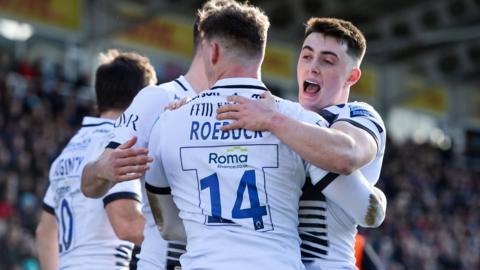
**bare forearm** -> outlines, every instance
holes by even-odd
[[[153,215],[158,228],[162,236],[165,240],[174,241],[174,240],[179,241],[186,242],[186,234],[183,223],[179,216],[179,211],[170,195],[157,195],[147,191],[149,201],[151,206]]]
[[[105,207],[109,220],[113,228],[115,233],[119,239],[131,242],[137,245],[141,245],[143,241],[144,237],[143,232],[144,231],[145,219],[141,211],[141,205],[138,201],[126,198],[122,199],[119,199],[109,202]]]
[[[94,198],[99,198],[106,194],[111,187],[114,185],[110,182],[99,177],[99,170],[101,170],[100,166],[97,166],[96,162],[92,162],[87,164],[84,168],[82,173],[81,184],[81,190],[83,194],[87,197]]]
[[[355,169],[352,162],[350,153],[354,146],[354,141],[347,135],[332,129],[316,126],[292,119],[278,112],[270,122],[268,127],[271,132],[301,156],[307,161],[316,166],[331,172],[342,174],[350,174]]]
[[[129,219],[124,221],[124,223],[114,228],[117,235],[120,239],[131,242],[137,245],[141,245],[144,239],[144,231],[145,219],[142,214],[138,214],[134,217],[129,217]],[[118,227],[122,227],[121,229]]]
[[[134,221],[129,224],[132,231],[129,238],[125,239],[126,240],[132,242],[137,245],[141,245],[144,239],[144,227],[146,222],[144,217],[142,216],[144,215],[138,215],[134,220]]]
[[[58,256],[59,258],[58,249],[58,242],[53,239],[44,239],[47,238],[43,236],[38,238],[37,239],[37,247],[38,255],[41,267],[41,269],[46,270],[54,270],[58,269],[59,261]]]
[[[41,269],[46,270],[54,270],[58,269],[59,263],[59,254],[58,245],[57,226],[55,216],[50,214],[43,211],[40,218],[40,222],[36,230],[36,246],[41,267]]]

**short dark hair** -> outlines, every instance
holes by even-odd
[[[148,58],[133,52],[120,52],[114,49],[112,49],[99,55],[100,66],[97,68],[95,76],[95,89],[96,93],[98,110],[100,114],[108,110],[116,109],[119,110],[125,110],[139,91],[146,86],[155,84],[157,80],[155,71]]]
[[[320,33],[326,36],[334,37],[338,40],[347,44],[347,53],[361,62],[366,50],[366,40],[362,32],[355,26],[351,22],[336,18],[315,17],[309,19],[306,25],[304,38],[306,38],[312,33]]]
[[[203,38],[210,39],[214,37],[222,38],[226,42],[229,49],[233,49],[251,56],[258,56],[263,55],[265,49],[267,37],[267,32],[270,25],[268,18],[263,11],[256,7],[246,4],[242,4],[232,1],[230,1],[222,5],[214,5],[214,8],[207,10],[198,10],[199,24],[199,29]],[[214,0],[208,2],[217,2]]]
[[[197,11],[197,14],[194,21],[193,28],[193,33],[194,51],[196,51],[199,46],[201,42],[201,37],[199,29],[199,20],[200,22],[199,14],[202,13],[206,12],[215,8],[219,8],[224,6],[228,4],[234,3],[234,0],[211,0],[213,1],[208,1],[203,4],[201,8]]]

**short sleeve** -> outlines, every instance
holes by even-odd
[[[165,172],[164,168],[161,154],[162,149],[161,148],[162,144],[161,131],[163,130],[162,125],[163,121],[162,120],[166,115],[164,114],[155,124],[152,130],[149,142],[149,152],[153,157],[153,161],[150,165],[150,169],[146,172],[145,177],[145,181],[146,189],[150,192],[157,194],[170,194],[170,189]]]
[[[289,101],[284,99],[278,99],[278,103],[279,109],[281,113],[292,118],[296,120],[315,125],[322,127],[328,127],[329,125],[327,121],[323,117],[316,113],[305,109],[298,103]]]
[[[374,139],[377,144],[377,155],[383,155],[385,150],[386,138],[386,131],[384,123],[380,115],[375,110],[372,106],[362,102],[352,102],[347,104],[340,112],[337,119],[333,122],[345,121],[355,126],[364,130],[370,134]]]
[[[170,101],[168,93],[163,88],[156,86],[148,86],[139,92],[130,105],[124,112],[115,122],[115,127],[113,131],[114,135],[107,147],[110,148],[114,148],[128,140],[134,136],[138,136],[137,146],[142,147],[146,146],[148,141],[148,136],[154,123]]]
[[[54,210],[55,206],[54,201],[54,194],[52,186],[49,183],[48,189],[47,187],[46,193],[43,200],[42,208],[47,212],[53,215],[55,215],[55,211]]]
[[[103,198],[104,207],[110,203],[116,200],[123,199],[129,199],[134,200],[142,204],[142,196],[140,179],[135,179],[137,180],[125,181],[117,184],[109,190],[107,194]]]

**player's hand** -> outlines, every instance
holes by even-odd
[[[102,168],[100,175],[100,178],[113,182],[119,182],[137,179],[141,177],[149,168],[148,164],[154,160],[148,156],[148,148],[133,148],[138,138],[134,137],[119,146],[115,149],[106,150],[98,159],[99,167]]]
[[[262,98],[258,100],[254,100],[239,96],[231,96],[227,97],[227,101],[235,103],[224,105],[217,109],[217,120],[235,120],[231,123],[220,128],[224,131],[241,128],[257,131],[263,131],[269,129],[270,122],[275,114],[277,113],[277,105],[274,96],[268,91],[261,95]]]
[[[187,103],[188,103],[189,99],[186,97],[183,98],[179,100],[175,101],[174,101],[168,104],[165,108],[165,110],[175,110],[181,107]]]

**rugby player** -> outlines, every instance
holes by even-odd
[[[385,148],[386,132],[381,116],[369,105],[361,102],[348,102],[350,87],[358,81],[361,75],[360,64],[365,53],[366,43],[364,36],[352,23],[343,20],[330,18],[312,18],[307,23],[304,40],[297,67],[297,74],[299,93],[299,102],[307,109],[317,112],[328,120],[330,129],[315,128],[285,116],[275,110],[271,95],[267,101],[254,102],[238,97],[232,97],[228,99],[240,104],[219,108],[219,119],[233,119],[238,120],[223,129],[244,128],[258,130],[269,130],[311,163],[330,171],[329,181],[321,181],[319,185],[310,185],[308,181],[304,187],[300,208],[300,222],[299,229],[302,240],[302,257],[308,269],[355,269],[354,247],[357,224],[368,227],[378,227],[383,220],[386,208],[386,199],[382,191],[373,187],[379,177]],[[349,184],[358,180],[354,175],[349,175],[358,169],[374,190],[374,194],[362,200],[355,199],[363,208],[361,218],[336,203],[338,196],[330,197],[325,195],[332,187],[345,185],[345,190]],[[341,141],[345,141],[349,142],[349,147],[342,146]],[[353,200],[357,194],[353,193],[347,198]]]
[[[130,103],[134,96],[143,88],[156,82],[156,74],[148,59],[135,53],[122,53],[115,50],[99,55],[101,64],[96,71],[95,86],[99,117],[84,117],[81,128],[70,140],[59,156],[52,164],[49,175],[49,185],[44,200],[40,221],[36,231],[37,249],[42,269],[128,269],[130,259],[134,243],[139,245],[143,240],[143,228],[145,220],[141,212],[141,186],[139,181],[126,182],[117,185],[99,199],[86,198],[80,191],[80,174],[85,164],[98,157],[111,138],[114,121]]]
[[[146,187],[156,222],[166,239],[183,239],[186,232],[187,252],[181,258],[182,269],[304,269],[300,257],[300,241],[298,233],[298,203],[305,180],[305,170],[309,173],[312,186],[324,181],[327,172],[304,163],[302,159],[270,132],[256,132],[239,129],[221,131],[221,127],[229,122],[216,120],[216,110],[227,104],[226,98],[232,95],[250,99],[258,98],[267,89],[260,79],[260,65],[263,59],[269,22],[266,16],[257,8],[244,4],[232,4],[222,9],[212,9],[200,14],[199,30],[203,37],[202,53],[208,80],[213,86],[176,111],[164,112],[153,128],[149,142],[149,151],[154,158],[151,168],[146,173]],[[326,121],[317,114],[303,110],[300,105],[284,100],[278,100],[278,106],[281,113],[313,126],[326,126]],[[358,193],[363,192],[367,198],[372,192],[367,185],[364,189],[354,189]]]
[[[114,136],[105,150],[98,159],[86,165],[82,174],[82,192],[88,197],[97,197],[102,196],[117,182],[133,180],[143,176],[144,172],[148,169],[151,158],[147,156],[148,151],[146,147],[154,121],[163,113],[165,107],[174,100],[196,96],[198,92],[208,88],[208,83],[203,66],[200,37],[197,26],[199,18],[196,18],[193,28],[194,56],[191,64],[186,74],[172,81],[156,86],[150,86],[142,90],[135,98],[127,109],[115,123]],[[138,263],[139,269],[172,269],[179,265],[178,257],[183,253],[185,245],[181,243],[170,243],[167,250],[167,242],[162,239],[153,219],[148,201],[145,201],[142,210],[147,220],[144,233],[145,238],[142,245]],[[230,0],[207,1],[198,11],[207,10],[213,7],[221,7],[231,2]]]

